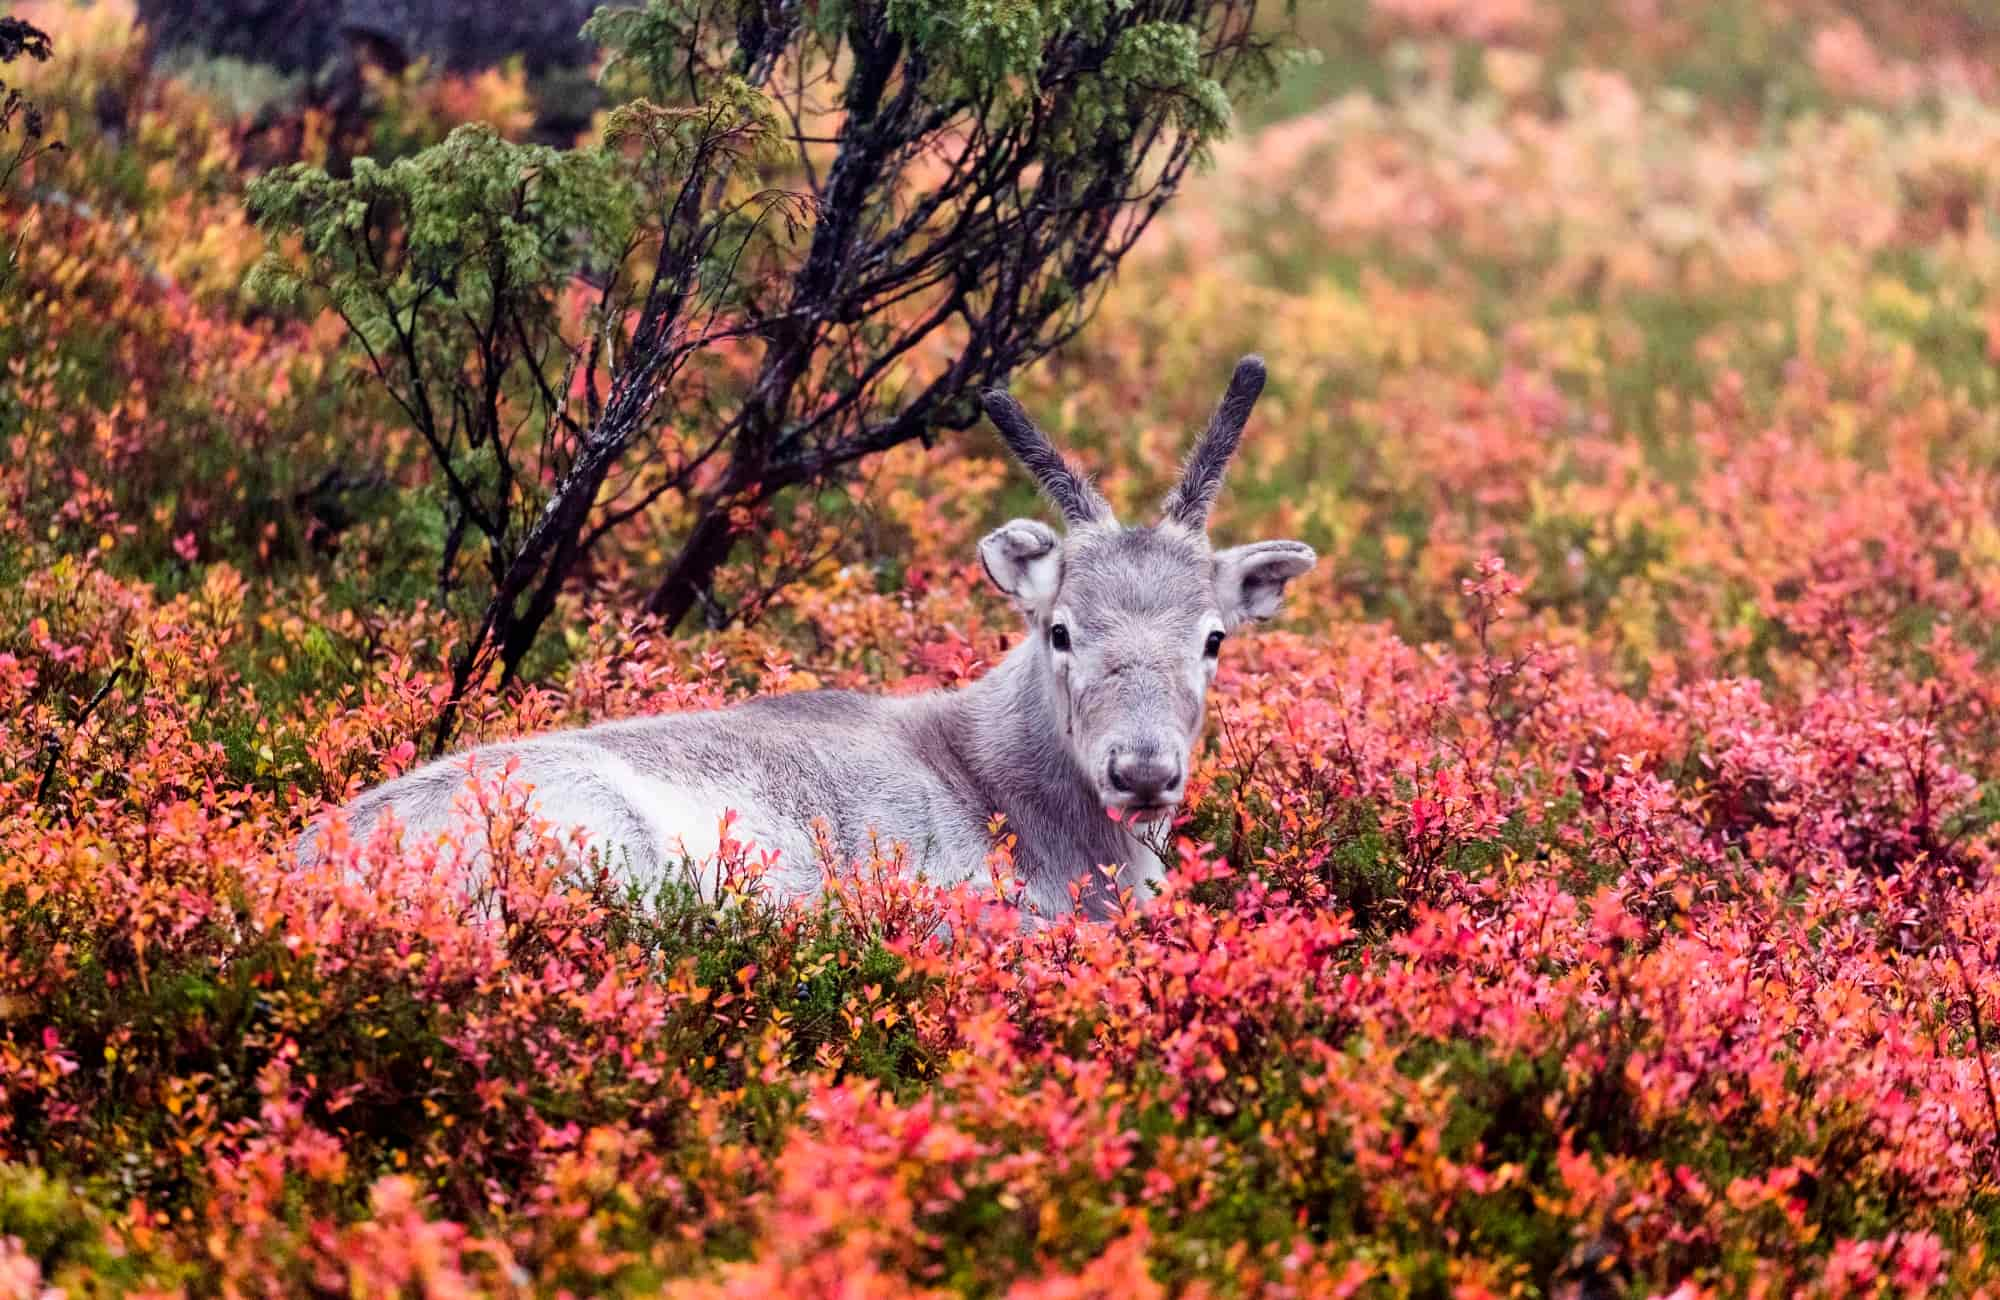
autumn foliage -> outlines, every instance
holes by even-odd
[[[1745,0],[1690,7],[1531,0],[1378,0],[1305,8],[1301,34],[1320,49],[1164,212],[1087,331],[1015,387],[1129,515],[1157,500],[1233,357],[1260,349],[1273,375],[1220,508],[1218,537],[1302,536],[1324,557],[1278,627],[1227,646],[1166,897],[1121,920],[1022,933],[1005,914],[1006,828],[997,827],[993,886],[941,894],[882,858],[834,870],[822,904],[763,906],[753,846],[724,862],[729,899],[621,895],[560,841],[521,849],[519,789],[492,788],[494,870],[348,842],[312,869],[290,851],[308,817],[417,761],[466,627],[432,579],[446,535],[422,445],[366,382],[336,320],[270,311],[241,289],[263,247],[241,199],[268,129],[208,78],[146,73],[123,10],[29,5],[57,57],[17,72],[68,153],[40,159],[0,206],[0,242],[20,248],[0,335],[0,1294],[1006,1296],[2000,1295],[2000,109],[1995,30],[1978,5]],[[657,557],[629,533],[564,593],[555,636],[511,685],[467,702],[467,740],[828,685],[911,691],[976,677],[1015,633],[972,555],[982,529],[1035,505],[989,435],[894,449],[747,534],[719,581],[745,622],[674,639],[636,612]],[[413,139],[521,114],[517,73],[380,91],[379,118]],[[285,129],[310,158],[329,128],[308,114]]]

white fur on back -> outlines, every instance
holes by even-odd
[[[592,776],[609,782],[643,822],[646,854],[637,854],[638,845],[622,845],[642,860],[649,858],[669,877],[692,869],[704,897],[713,897],[717,883],[724,819],[733,813],[727,835],[754,860],[766,853],[778,854],[774,884],[786,885],[796,877],[817,882],[819,874],[810,839],[764,816],[742,796],[734,798],[708,784],[650,776],[613,754],[593,754]],[[598,811],[592,799],[567,781],[544,801],[551,819],[587,827]],[[593,837],[613,841],[616,831],[592,831]],[[650,886],[658,881],[635,881]]]
[[[794,827],[704,781],[648,775],[615,753],[550,737],[510,743],[488,752],[486,760],[470,771],[464,757],[444,760],[379,789],[379,805],[358,814],[352,831],[365,835],[383,810],[394,812],[406,850],[432,844],[448,851],[462,844],[475,864],[489,860],[486,841],[490,828],[471,789],[472,782],[497,783],[503,762],[517,765],[505,785],[505,800],[519,803],[555,837],[586,855],[595,853],[621,882],[649,892],[667,879],[693,879],[705,898],[715,897],[724,817],[734,811],[727,833],[747,861],[755,863],[771,855],[765,887],[777,897],[815,891],[822,877],[810,828]]]

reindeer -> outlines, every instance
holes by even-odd
[[[995,528],[977,547],[988,578],[1022,613],[1027,635],[998,665],[967,687],[898,698],[829,690],[762,698],[719,710],[644,717],[484,746],[412,771],[361,796],[345,810],[349,828],[359,836],[392,811],[406,837],[459,837],[471,829],[462,790],[472,773],[494,774],[511,761],[540,815],[560,831],[576,830],[625,882],[650,888],[673,870],[714,859],[730,811],[729,837],[776,856],[764,888],[778,899],[817,893],[826,851],[852,861],[892,845],[907,850],[907,863],[941,885],[986,878],[995,813],[1018,839],[1013,860],[1026,908],[1047,918],[1072,910],[1102,918],[1128,896],[1144,903],[1166,867],[1146,838],[1178,807],[1226,634],[1277,613],[1286,584],[1315,565],[1314,550],[1298,541],[1269,541],[1215,550],[1207,537],[1208,516],[1266,376],[1259,357],[1243,358],[1153,526],[1120,526],[1103,497],[1003,390],[983,394],[986,414],[1064,520],[1065,535],[1029,518]],[[300,851],[313,857],[316,828]]]

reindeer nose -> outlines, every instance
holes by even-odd
[[[1109,783],[1114,790],[1133,796],[1134,801],[1140,803],[1163,803],[1163,797],[1176,792],[1181,780],[1180,766],[1171,755],[1164,754],[1154,746],[1146,745],[1127,750],[1119,748],[1112,749],[1108,770]]]

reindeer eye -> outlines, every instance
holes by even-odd
[[[1204,650],[1205,656],[1212,659],[1218,657],[1222,645],[1225,639],[1225,633],[1220,630],[1214,630],[1208,635]]]
[[[1049,634],[1051,646],[1057,653],[1068,653],[1072,647],[1069,632],[1065,624],[1056,623],[1051,626]]]

